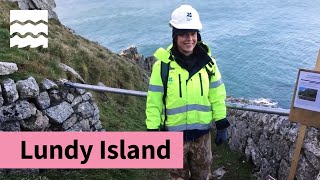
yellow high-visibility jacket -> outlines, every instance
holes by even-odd
[[[226,92],[225,87],[215,60],[211,55],[211,50],[207,47],[208,51],[208,55],[212,60],[213,66],[205,65],[196,73],[191,77],[189,77],[189,72],[185,69],[181,68],[177,62],[170,59],[171,54],[170,50],[172,46],[168,46],[167,50],[160,48],[156,51],[154,55],[158,60],[153,66],[149,86],[146,108],[146,121],[147,129],[159,129],[164,120],[164,107],[162,99],[164,91],[161,76],[161,61],[167,63],[171,60],[170,65],[167,86],[166,106],[167,112],[167,119],[165,125],[166,130],[171,131],[180,131],[197,129],[202,130],[206,130],[212,128],[211,123],[226,118],[226,104],[225,106]],[[210,81],[206,68],[213,72]]]

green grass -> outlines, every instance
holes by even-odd
[[[35,77],[38,82],[45,78],[53,80],[57,80],[61,78],[66,78],[72,81],[78,81],[73,75],[64,72],[59,68],[58,64],[63,63],[73,68],[80,74],[87,84],[95,84],[101,82],[110,87],[143,91],[147,91],[147,84],[142,81],[144,70],[138,67],[134,62],[126,60],[102,46],[96,43],[83,38],[71,32],[56,20],[49,20],[49,48],[10,48],[9,42],[10,36],[9,30],[10,26],[9,19],[9,10],[18,9],[16,3],[11,3],[5,0],[0,0],[0,61],[11,62],[15,62],[20,70],[12,75],[0,77],[0,81],[6,78],[11,78],[15,80],[19,80],[31,76]],[[105,129],[109,131],[145,131],[145,98],[103,93],[92,92],[100,111],[100,119]],[[0,176],[0,179],[36,179],[40,180],[49,179],[138,179],[167,179],[167,174],[166,170],[116,169],[94,169],[90,170],[52,170],[42,171],[39,176],[30,176],[12,175]],[[227,146],[221,146],[217,147],[213,146],[214,160],[212,171],[224,165],[227,172],[223,179],[252,179],[251,175],[252,167],[249,163],[245,162],[243,156],[238,153],[230,151]]]
[[[212,143],[213,161],[212,168],[211,166],[212,171],[219,169],[217,168],[225,167],[223,168],[226,172],[222,178],[220,179],[223,180],[252,180],[257,179],[252,176],[254,167],[252,163],[247,161],[245,155],[238,152],[232,151],[231,151],[227,144],[223,144],[219,146],[216,146],[214,142],[215,137],[215,133],[213,132],[212,131],[213,136],[212,137]]]

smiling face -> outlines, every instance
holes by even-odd
[[[184,34],[177,35],[177,45],[180,52],[186,56],[188,56],[192,54],[193,52],[193,50],[197,43],[197,32],[188,32],[186,33],[182,33]]]

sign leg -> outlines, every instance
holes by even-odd
[[[299,157],[304,140],[304,138],[307,126],[302,124],[300,126],[298,135],[296,145],[294,152],[293,158],[291,164],[290,171],[289,175],[288,180],[294,180],[295,175],[297,166],[298,164]]]

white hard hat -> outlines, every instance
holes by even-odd
[[[170,25],[178,29],[194,29],[201,30],[202,28],[202,24],[198,13],[192,6],[188,5],[181,5],[181,6],[174,10],[172,14],[171,15],[171,19],[169,22]]]

